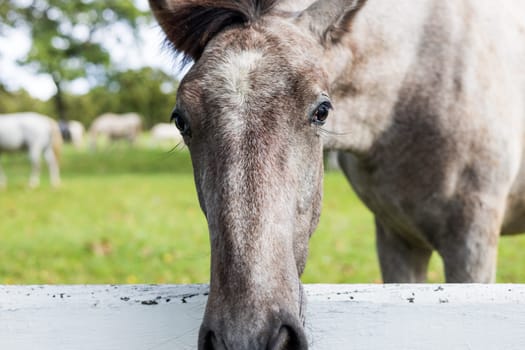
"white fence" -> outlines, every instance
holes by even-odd
[[[456,349],[475,350],[525,350],[525,285],[445,285],[310,285],[304,286],[308,296],[307,331],[311,349],[333,349],[452,350]],[[0,286],[0,350],[84,350],[171,350],[194,349],[207,295],[207,285],[154,285],[80,286]]]

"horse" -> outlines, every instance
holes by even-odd
[[[59,120],[58,123],[61,133],[64,142],[68,142],[73,144],[75,148],[80,149],[82,148],[84,141],[85,128],[81,122],[74,120],[66,121],[68,120]]]
[[[158,123],[151,128],[151,138],[155,143],[159,143],[168,142],[177,146],[178,145],[183,143],[183,139],[178,129],[171,124],[167,123]]]
[[[71,141],[75,148],[80,149],[83,147],[84,143],[85,128],[83,124],[79,121],[74,120],[70,120],[68,123],[68,127],[71,138]]]
[[[425,282],[430,255],[436,250],[443,259],[446,282],[495,282],[498,237],[525,231],[525,2],[518,0],[491,1],[487,0],[312,0],[308,1],[246,0],[150,0],[150,6],[170,45],[184,62],[195,62],[178,87],[176,104],[171,117],[181,132],[190,151],[199,203],[207,219],[211,246],[210,290],[199,335],[198,349],[305,349],[309,346],[304,329],[305,298],[300,280],[308,256],[308,240],[318,224],[322,200],[323,148],[337,150],[342,169],[355,191],[375,216],[377,250],[383,282]]]
[[[62,139],[57,122],[47,116],[31,112],[20,113],[0,115],[0,153],[5,152],[17,151],[23,149],[28,150],[32,168],[29,183],[29,187],[34,188],[39,186],[40,182],[40,166],[41,156],[43,155],[48,167],[52,186],[57,187],[60,183],[60,174],[59,163],[62,144]],[[0,187],[7,187],[7,179],[0,165]]]
[[[110,141],[114,141],[123,139],[128,141],[131,145],[135,142],[142,129],[142,121],[139,115],[135,113],[128,113],[119,115],[111,113],[107,113],[98,117],[93,121],[89,130],[90,143],[92,149],[95,149],[97,140],[100,136],[104,137]]]

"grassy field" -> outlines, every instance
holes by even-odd
[[[198,205],[188,153],[180,150],[172,152],[160,149],[113,147],[107,151],[95,153],[81,152],[66,147],[63,157],[63,186],[56,190],[50,188],[45,175],[41,187],[30,191],[26,186],[29,169],[25,154],[9,155],[0,159],[9,177],[9,188],[0,192],[0,284],[65,283],[198,283],[209,281],[209,253],[207,225]],[[310,257],[302,281],[309,283],[372,283],[381,281],[375,253],[372,216],[360,203],[340,173],[328,173],[325,178],[325,197],[320,226],[310,242]],[[498,282],[525,282],[525,235],[501,239]],[[443,282],[442,268],[439,259],[433,257],[429,279],[433,282]]]

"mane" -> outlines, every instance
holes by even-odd
[[[216,35],[227,27],[234,25],[250,24],[255,22],[264,15],[272,11],[276,6],[279,0],[179,0],[170,2],[169,8],[166,6],[154,8],[155,15],[165,33],[168,46],[174,49],[183,56],[183,65],[192,60],[198,60],[208,42]]]

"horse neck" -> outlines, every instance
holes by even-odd
[[[367,152],[391,122],[390,116],[402,89],[420,49],[421,41],[433,10],[432,0],[413,1],[409,0],[392,1],[388,0],[370,0],[357,17],[350,32],[344,39],[344,45],[335,47],[327,65],[332,79],[332,95],[336,102],[335,117],[331,119],[326,129],[335,132],[326,136],[324,141],[326,148],[347,150],[357,154],[363,154]]]

